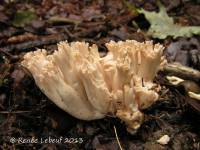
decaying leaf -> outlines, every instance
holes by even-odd
[[[197,94],[193,92],[188,92],[189,96],[192,98],[197,99],[195,100],[200,100],[200,94]]]
[[[163,5],[159,4],[159,9],[161,10],[157,13],[158,12],[150,12],[143,9],[138,10],[140,14],[141,13],[144,14],[146,18],[150,23],[151,24],[149,30],[148,29],[148,34],[153,36],[155,38],[164,39],[168,36],[172,36],[173,38],[182,37],[190,37],[195,34],[200,34],[200,27],[198,26],[182,26],[178,24],[175,24],[173,18],[168,16],[166,9]]]
[[[13,25],[17,27],[23,27],[24,25],[29,23],[37,18],[36,14],[32,11],[26,10],[28,11],[17,11],[14,17],[14,20],[12,22]]]
[[[140,127],[143,120],[143,115],[140,110],[148,107],[158,99],[158,85],[152,82],[159,68],[165,63],[165,60],[162,56],[163,46],[148,41],[144,43],[140,43],[132,40],[115,42],[112,41],[106,44],[109,52],[106,56],[102,57],[99,56],[98,49],[96,45],[89,46],[89,44],[84,42],[72,42],[74,43],[60,42],[58,45],[58,51],[56,51],[51,55],[47,55],[46,50],[39,50],[27,53],[24,57],[24,61],[22,63],[32,74],[38,86],[48,97],[51,100],[62,109],[74,116],[74,117],[85,120],[91,120],[103,118],[108,114],[112,114],[118,117],[126,123],[129,131],[133,131]]]
[[[157,140],[158,143],[162,145],[165,145],[169,143],[170,139],[171,138],[167,135],[163,135],[160,139]]]
[[[195,38],[191,38],[187,39],[185,38],[181,38],[174,42],[170,43],[168,47],[167,47],[165,51],[165,55],[169,63],[174,62],[178,62],[183,65],[186,66],[188,66],[198,70],[200,70],[200,45],[199,41]]]
[[[168,81],[173,85],[175,85],[177,87],[181,87],[182,91],[191,98],[192,98],[192,100],[191,102],[191,99],[188,99],[188,103],[193,106],[193,107],[199,111],[200,111],[200,104],[195,102],[193,102],[193,100],[198,100],[199,102],[200,98],[200,88],[198,84],[192,81],[186,80],[183,79],[175,76],[167,76]]]

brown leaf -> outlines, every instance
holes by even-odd
[[[186,99],[188,103],[189,104],[195,109],[199,112],[200,112],[200,102],[196,100],[189,97],[186,98]]]
[[[24,77],[25,75],[24,71],[20,69],[17,69],[13,71],[11,75],[11,76],[14,80],[13,87],[16,88],[17,88]]]
[[[6,134],[10,132],[12,130],[12,126],[13,124],[16,120],[16,115],[12,114],[8,114],[7,118],[0,126],[0,131],[2,134]]]
[[[166,57],[169,63],[170,62],[178,62],[182,64],[183,65],[194,67],[196,69],[200,69],[200,64],[199,66],[200,58],[200,46],[199,42],[194,38],[189,39],[191,40],[181,39],[176,42],[172,42],[167,48],[165,52]]]
[[[96,19],[104,19],[105,17],[98,8],[90,7],[89,7],[83,10],[83,12],[82,17],[83,15],[84,20],[89,21]]]
[[[110,33],[110,35],[116,36],[117,37],[122,40],[125,40],[129,38],[130,36],[130,35],[125,27],[120,27],[122,28],[112,30]]]
[[[19,43],[27,41],[34,40],[38,37],[37,36],[30,33],[24,33],[24,34],[11,37],[6,41],[10,44],[12,44]]]

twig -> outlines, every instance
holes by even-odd
[[[15,114],[24,113],[28,113],[32,111],[0,111],[0,114]]]
[[[103,32],[107,30],[107,27],[103,25],[99,25],[101,26],[94,27],[90,29],[85,30],[80,32],[75,33],[74,36],[75,37],[93,37],[98,33]]]
[[[123,149],[121,145],[117,134],[116,127],[114,125],[114,130],[117,142],[119,146],[120,150],[124,150]]]
[[[77,20],[64,17],[56,16],[52,16],[54,17],[50,17],[48,21],[51,23],[71,23],[77,25],[81,23],[82,21],[81,20]]]
[[[32,48],[44,45],[54,44],[59,42],[63,40],[67,40],[69,38],[66,35],[62,34],[55,34],[57,35],[52,35],[44,36],[35,40],[21,43],[17,44],[13,44],[5,47],[3,47],[3,49],[7,49],[9,51],[15,50],[19,50],[21,51],[23,50]]]
[[[15,55],[13,55],[6,51],[8,50],[4,49],[1,49],[0,47],[0,53],[2,53],[8,57],[12,60],[18,60],[19,58],[19,56]]]
[[[181,78],[186,79],[198,81],[200,81],[200,73],[199,71],[189,67],[184,66],[178,63],[169,63],[171,64],[167,64],[163,69],[162,72],[168,75],[172,75],[177,76]]]

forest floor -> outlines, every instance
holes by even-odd
[[[170,149],[179,150],[200,149],[200,103],[190,99],[181,88],[175,87],[170,85],[161,71],[154,80],[162,86],[159,101],[149,108],[143,111],[146,116],[144,122],[138,131],[132,135],[127,132],[125,125],[115,118],[107,117],[104,119],[87,122],[76,119],[60,109],[54,104],[39,90],[30,74],[21,67],[20,63],[25,53],[40,48],[45,48],[50,53],[57,49],[56,43],[63,40],[72,41],[84,41],[97,44],[102,53],[106,53],[107,50],[104,44],[112,40],[116,41],[130,39],[136,40],[142,42],[146,40],[152,40],[156,43],[161,43],[166,47],[165,54],[169,62],[177,61],[184,65],[200,70],[200,36],[196,35],[189,38],[181,37],[174,39],[170,37],[162,39],[155,38],[145,33],[151,25],[143,15],[137,13],[129,8],[125,2],[121,0],[65,0],[67,1],[45,0],[26,1],[18,0],[0,0],[0,149],[35,149],[40,150],[47,149],[51,150],[62,149],[84,149],[115,150],[120,149],[114,128],[115,126],[120,143],[123,149],[138,150],[142,149],[149,150],[165,150]],[[186,26],[200,26],[200,2],[197,0],[175,0],[166,2],[162,0],[163,5],[167,10],[168,15],[174,19],[176,23]],[[20,137],[26,139],[33,137],[36,139],[45,139],[50,137],[56,139],[63,138],[72,140],[57,144],[47,143],[20,143],[15,141],[11,141],[11,138],[19,139]],[[138,8],[142,8],[149,11],[158,11],[158,6],[155,0],[132,0],[128,2]],[[171,139],[167,145],[162,145],[155,142],[164,135],[168,135]],[[175,57],[172,58],[167,55],[172,50]],[[78,142],[74,142],[73,140],[78,140]]]

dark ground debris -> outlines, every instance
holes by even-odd
[[[56,49],[56,43],[63,40],[74,41],[86,41],[97,44],[102,52],[107,52],[103,44],[111,40],[120,40],[133,39],[139,41],[149,40],[152,38],[145,34],[145,30],[149,27],[148,21],[141,15],[139,15],[128,9],[123,0],[62,0],[58,1],[54,0],[38,0],[32,1],[28,0],[24,1],[20,0],[0,0],[0,149],[46,149],[50,150],[63,149],[83,149],[114,150],[119,148],[115,135],[113,127],[116,127],[119,139],[121,144],[124,149],[137,150],[166,150],[170,149],[179,150],[189,150],[200,149],[200,112],[193,108],[199,106],[198,102],[192,102],[184,92],[178,88],[169,85],[161,72],[155,80],[162,86],[160,101],[156,102],[152,107],[144,111],[146,118],[144,123],[141,127],[135,134],[131,135],[127,132],[125,127],[118,119],[108,117],[104,119],[88,122],[75,119],[55,106],[39,89],[34,82],[30,74],[19,65],[23,55],[27,52],[39,48],[44,48],[51,52]],[[199,70],[200,70],[200,36],[194,36],[191,38],[179,38],[175,40],[169,37],[164,40],[152,39],[156,42],[160,42],[166,46],[165,54],[170,62],[176,61]],[[173,17],[177,23],[184,25],[200,25],[200,1],[196,0],[181,0],[167,1],[161,0],[168,11],[169,16]],[[59,139],[61,136],[67,138],[75,138],[78,142],[54,144],[33,144],[29,143],[23,144],[13,143],[9,142],[11,137],[19,138],[20,137],[27,138],[34,137],[39,139],[51,137]],[[144,0],[130,0],[129,2],[133,4],[137,7],[141,7],[149,11],[159,11],[155,0],[146,1]],[[165,134],[170,135],[170,142],[165,146],[160,145],[155,141]],[[134,26],[133,21],[137,23],[140,26]],[[28,11],[29,13],[23,14]]]

